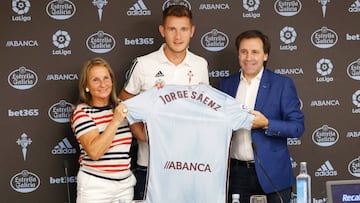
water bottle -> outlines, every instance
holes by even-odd
[[[307,172],[307,163],[305,162],[301,162],[300,165],[300,172],[298,176],[296,178],[297,198],[297,203],[311,203],[311,178],[309,174]]]
[[[240,195],[238,194],[232,194],[232,203],[240,203]]]

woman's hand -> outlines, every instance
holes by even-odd
[[[119,123],[120,124],[124,119],[127,115],[128,111],[126,105],[123,103],[119,103],[119,106],[118,104],[114,110],[113,117],[113,119],[114,121]]]

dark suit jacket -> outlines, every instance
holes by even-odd
[[[304,116],[300,109],[300,103],[294,83],[291,78],[282,75],[276,74],[270,70],[264,69],[256,99],[255,110],[259,111],[265,115],[269,121],[269,126],[267,130],[261,129],[252,129],[251,135],[254,148],[255,166],[259,181],[264,191],[268,193],[287,188],[293,185],[295,180],[291,164],[290,157],[287,145],[287,138],[298,138],[304,133]],[[219,89],[235,98],[240,80],[240,72],[220,81]]]

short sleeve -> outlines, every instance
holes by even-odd
[[[78,140],[79,138],[79,137],[92,130],[97,128],[95,123],[89,115],[79,106],[77,106],[74,112],[72,117],[71,126],[75,135]]]

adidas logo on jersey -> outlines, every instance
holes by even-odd
[[[323,164],[322,164],[320,168],[319,167],[315,173],[315,176],[319,177],[320,176],[337,176],[337,172],[331,164],[329,160],[328,160]]]
[[[54,154],[75,154],[76,152],[76,150],[71,144],[67,138],[65,138],[57,144],[52,150],[51,153]]]
[[[127,12],[127,15],[130,16],[146,16],[151,15],[151,11],[149,10],[148,9],[142,0],[138,0]]]
[[[159,70],[157,74],[155,74],[156,79],[157,78],[160,77],[164,77],[164,74],[160,71]]]

